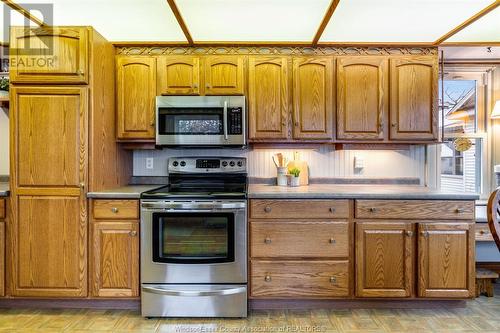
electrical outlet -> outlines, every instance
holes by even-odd
[[[146,158],[146,169],[153,169],[154,167],[154,159],[152,158]]]

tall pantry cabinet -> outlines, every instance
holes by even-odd
[[[130,174],[130,154],[120,149],[115,142],[114,83],[114,47],[90,27],[54,27],[29,30],[22,27],[12,27],[10,43],[12,57],[10,98],[11,102],[10,124],[11,146],[11,217],[8,227],[8,257],[10,257],[9,292],[10,296],[31,297],[88,297],[88,223],[87,192],[100,190],[125,184]],[[32,50],[44,45],[50,49],[38,52]],[[34,63],[43,64],[39,66],[29,66]]]

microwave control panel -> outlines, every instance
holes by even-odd
[[[243,132],[243,114],[242,107],[232,107],[228,108],[228,133],[231,135],[241,135]]]

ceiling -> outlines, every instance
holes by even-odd
[[[299,43],[312,44],[316,37],[320,44],[349,44],[406,43],[432,44],[492,4],[500,5],[500,0],[214,0],[12,0],[49,25],[91,25],[111,42],[175,42],[180,43],[237,42]],[[446,39],[444,43],[477,43],[500,42],[500,6]],[[11,11],[11,25],[22,25],[25,18],[15,11]],[[7,22],[0,26],[0,41],[7,42],[4,31]],[[2,15],[8,7],[1,2]],[[180,15],[175,16],[171,4]],[[185,23],[185,32],[181,27]],[[333,11],[333,15],[325,15]]]

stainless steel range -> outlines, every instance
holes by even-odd
[[[247,187],[246,158],[209,157],[195,158],[169,158],[168,168],[169,174],[169,185],[141,194],[141,277],[142,315],[148,317],[247,317],[247,214],[246,191]]]

